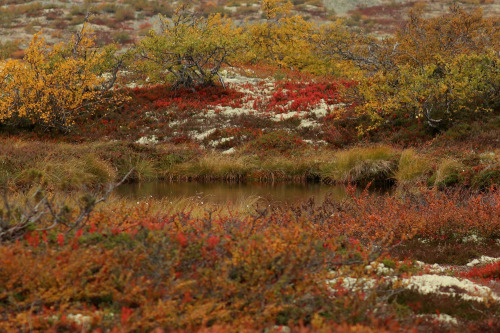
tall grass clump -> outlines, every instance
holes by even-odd
[[[17,174],[14,179],[17,184],[23,186],[38,182],[46,184],[54,188],[62,190],[69,190],[80,189],[84,187],[94,187],[115,181],[116,176],[116,172],[110,163],[92,154],[88,154],[80,158],[69,156],[58,158],[48,159],[44,165],[40,163],[31,168],[24,169]]]
[[[382,145],[373,147],[359,147],[335,153],[333,162],[322,167],[322,179],[335,182],[344,183],[351,181],[354,182],[385,181],[390,179],[397,165],[397,152],[391,147]]]
[[[245,158],[232,156],[223,156],[212,154],[210,155],[204,156],[196,161],[191,161],[176,165],[172,168],[171,173],[172,177],[191,180],[206,181],[214,181],[218,180],[227,181],[241,181],[252,168],[252,163]]]
[[[418,154],[412,149],[407,149],[402,152],[398,163],[398,167],[394,174],[394,177],[399,184],[417,181],[422,178],[425,174],[431,170],[431,161],[427,158]]]
[[[443,188],[448,186],[452,186],[460,183],[461,179],[461,172],[463,172],[465,167],[462,163],[454,159],[450,158],[443,158],[440,162],[434,175],[428,181],[429,185],[433,185],[439,188]]]
[[[282,179],[300,182],[304,182],[308,179],[315,178],[318,172],[318,162],[316,161],[305,158],[288,158],[280,156],[276,156],[262,161],[259,170],[254,174],[261,174],[265,176],[260,180],[267,180]]]
[[[136,181],[149,181],[153,180],[157,178],[157,173],[158,173],[156,169],[153,161],[147,158],[139,157],[134,158],[129,161],[129,165],[134,168],[134,172],[131,176],[131,180]]]

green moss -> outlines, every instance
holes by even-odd
[[[406,264],[401,264],[398,268],[399,272],[402,273],[406,273],[410,272],[410,266]]]

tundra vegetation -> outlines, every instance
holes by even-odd
[[[57,44],[47,43],[42,33],[36,33],[26,49],[14,56],[18,43],[0,44],[0,331],[103,331],[256,332],[403,331],[412,330],[497,332],[500,328],[500,192],[500,19],[454,5],[443,15],[428,17],[419,5],[410,8],[404,25],[385,38],[358,30],[350,20],[335,19],[319,26],[293,9],[307,1],[262,0],[258,8],[236,1],[230,2],[240,11],[259,12],[260,20],[236,22],[214,5],[169,7],[146,1],[126,1],[131,8],[108,5],[99,9],[113,14],[118,22],[133,19],[137,11],[160,13],[160,27],[140,26],[142,38],[126,48],[104,41],[89,27],[90,13],[74,8],[83,25],[72,38]],[[115,195],[114,188],[125,181],[230,182],[317,182],[346,185],[347,198],[279,204],[256,200],[240,205],[218,205],[184,198],[133,200]],[[388,195],[375,195],[368,190],[376,186],[392,187]],[[40,9],[28,7],[26,16]]]

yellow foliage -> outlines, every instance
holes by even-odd
[[[137,51],[139,58],[136,64],[138,70],[147,74],[150,82],[157,82],[174,81],[177,86],[191,87],[197,85],[204,85],[211,84],[219,74],[221,66],[234,59],[236,54],[242,47],[241,28],[236,28],[231,20],[218,14],[211,15],[207,18],[197,17],[189,13],[186,8],[181,6],[177,10],[172,20],[161,18],[163,28],[160,34],[151,31],[150,35],[141,41]]]
[[[262,22],[255,23],[248,26],[247,42],[248,46],[248,50],[246,56],[246,60],[251,62],[268,63],[297,70],[305,70],[316,74],[325,73],[325,63],[318,58],[314,51],[312,41],[316,38],[317,32],[317,27],[313,24],[304,20],[301,16],[289,16],[290,10],[293,7],[290,2],[277,0],[264,0],[262,3],[263,14],[266,20]]]
[[[75,118],[89,111],[88,107],[102,98],[106,81],[100,71],[105,67],[105,63],[109,60],[107,50],[97,50],[94,41],[85,26],[79,34],[75,35],[69,43],[60,43],[50,48],[40,33],[35,35],[26,51],[24,60],[8,60],[0,64],[0,123],[18,126],[27,126],[36,125],[46,129],[53,128],[67,130],[73,125]]]
[[[283,0],[262,0],[261,8],[266,19],[275,19],[289,14],[293,6],[289,1]]]
[[[500,45],[499,20],[483,18],[481,11],[468,12],[458,7],[452,7],[449,14],[432,18],[423,18],[421,10],[411,10],[408,23],[394,37],[381,40],[367,36],[357,35],[340,26],[324,27],[317,44],[322,54],[357,66],[364,74],[357,86],[349,92],[357,103],[356,112],[370,121],[361,125],[358,129],[361,134],[387,123],[392,119],[414,121],[424,121],[430,126],[436,128],[446,128],[456,117],[466,117],[473,113],[492,111],[498,106],[500,82],[499,57]]]

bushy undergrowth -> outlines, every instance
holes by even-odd
[[[128,330],[177,329],[192,331],[205,327],[225,326],[234,329],[260,330],[275,325],[303,326],[311,330],[331,329],[341,324],[378,326],[382,329],[393,330],[401,326],[397,319],[398,305],[386,301],[393,292],[377,288],[368,293],[349,289],[334,290],[325,283],[332,269],[346,276],[368,277],[364,267],[371,261],[379,259],[390,267],[396,265],[382,254],[392,246],[415,237],[435,238],[458,237],[472,233],[488,238],[498,238],[500,229],[499,192],[479,194],[421,192],[420,196],[401,198],[395,197],[355,196],[352,188],[349,198],[340,202],[328,198],[318,205],[310,202],[288,208],[255,206],[253,212],[244,214],[236,211],[223,213],[215,208],[192,207],[182,211],[169,210],[164,203],[151,201],[138,204],[117,201],[95,212],[85,224],[70,232],[63,224],[42,232],[27,232],[21,241],[0,244],[0,302],[5,320],[0,324],[2,330],[20,329],[28,324],[35,330],[115,329]],[[51,219],[40,220],[41,226],[53,224]],[[412,326],[416,317],[404,323]],[[401,268],[402,275],[409,270]]]

